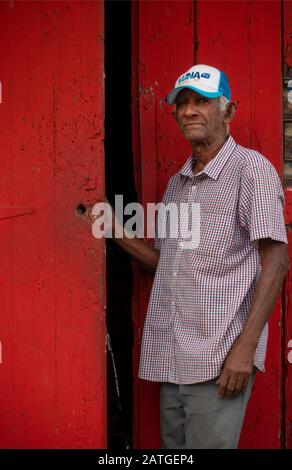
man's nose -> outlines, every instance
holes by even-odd
[[[198,112],[197,108],[196,103],[194,103],[190,102],[190,103],[185,104],[184,111],[185,116],[192,116],[197,114]]]

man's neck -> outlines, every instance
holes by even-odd
[[[229,137],[229,135],[223,135],[216,139],[212,142],[208,143],[192,143],[192,149],[195,160],[193,170],[194,173],[197,173],[203,170],[204,166],[216,156]]]

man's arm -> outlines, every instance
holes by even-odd
[[[158,263],[160,251],[152,247],[148,244],[142,239],[136,238],[128,238],[124,235],[123,238],[113,238],[116,243],[122,248],[132,257],[143,267],[151,272],[155,272]]]
[[[219,386],[219,394],[221,397],[230,398],[234,395],[244,390],[247,385],[249,378],[253,368],[254,359],[254,355],[261,333],[273,309],[282,285],[286,273],[289,269],[290,263],[286,244],[268,238],[259,240],[259,248],[261,259],[261,272],[256,287],[252,302],[250,313],[241,334],[235,342],[226,359],[224,365],[223,370],[217,382]]]
[[[144,239],[138,238],[130,238],[127,233],[119,223],[114,213],[114,211],[112,208],[112,228],[113,240],[142,266],[142,267],[151,272],[155,272],[158,262],[160,254],[160,251],[149,245]],[[122,237],[116,237],[116,233],[122,234]],[[107,204],[109,202],[106,200]]]

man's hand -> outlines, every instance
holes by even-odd
[[[236,340],[225,361],[223,369],[221,374],[216,382],[219,387],[218,393],[221,398],[231,398],[244,391],[247,385],[253,369],[255,348],[254,346],[241,342],[240,338]]]

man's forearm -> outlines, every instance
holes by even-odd
[[[263,263],[261,273],[258,279],[249,315],[242,332],[240,336],[241,341],[256,349],[261,333],[270,316],[282,286],[284,278],[288,268],[287,260],[284,256],[277,259],[276,255],[266,258]]]
[[[272,239],[264,239],[259,242],[262,269],[259,277],[256,286],[249,315],[245,323],[241,334],[234,343],[225,360],[223,369],[216,383],[219,387],[219,394],[222,398],[226,396],[229,398],[243,390],[247,385],[254,363],[254,355],[262,331],[272,311],[281,288],[284,277],[289,267],[289,260],[287,247],[284,243],[271,240]]]
[[[151,272],[155,272],[159,259],[160,251],[152,247],[152,246],[145,242],[145,240],[140,238],[132,237],[127,232],[120,224],[112,209],[112,228],[113,240],[143,267]]]
[[[148,244],[142,239],[136,238],[128,238],[124,235],[123,238],[114,238],[114,241],[122,248],[132,257],[142,265],[146,269],[152,272],[155,272],[158,263],[160,251],[152,247]]]

